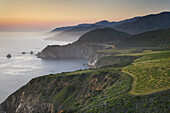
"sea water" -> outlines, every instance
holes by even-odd
[[[57,41],[50,41],[44,40],[44,38],[48,38],[49,34],[44,33],[40,32],[0,32],[0,103],[1,103],[11,94],[31,80],[33,78],[40,76],[57,73],[64,72],[72,71],[82,69],[87,69],[88,67],[89,66],[83,64],[87,64],[88,60],[86,59],[70,59],[50,60],[44,60],[36,57],[36,54],[39,52],[48,45],[53,45],[57,44],[60,45],[64,45],[69,43],[71,42]],[[12,57],[7,59],[6,55],[11,53]],[[34,54],[29,54],[32,50]],[[22,54],[22,52],[26,52],[26,54]]]

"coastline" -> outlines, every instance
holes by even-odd
[[[65,45],[66,43],[67,42],[49,41],[44,40],[44,37],[46,37],[46,35],[41,35],[44,33],[35,32],[32,34],[29,32],[4,32],[0,34],[1,39],[0,44],[0,49],[1,47],[0,54],[0,103],[4,101],[7,97],[31,80],[31,78],[36,78],[34,77],[45,75],[64,72],[65,71],[71,71],[79,69],[83,69],[87,68],[87,65],[82,65],[87,63],[88,61],[85,59],[74,59],[68,60],[70,59],[63,60],[65,59],[53,60],[38,59],[35,55],[37,52],[43,50],[41,49],[47,46],[45,45],[52,45],[56,44]],[[7,53],[12,55],[11,59],[6,58]],[[30,51],[33,51],[34,54],[30,54]],[[26,52],[26,54],[22,54],[22,52]]]

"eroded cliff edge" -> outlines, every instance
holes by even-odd
[[[132,82],[132,77],[126,74],[122,73],[120,68],[106,67],[108,68],[94,69],[73,72],[69,73],[64,73],[58,74],[39,77],[32,80],[26,85],[21,88],[10,96],[1,104],[4,113],[54,113],[69,112],[67,113],[74,112],[80,113],[89,112],[113,112],[117,113],[124,112],[135,112],[139,113],[144,112],[167,112],[169,108],[167,99],[169,98],[169,90],[164,91],[147,95],[136,96],[134,95],[129,95],[128,92],[130,91]]]
[[[130,86],[130,85],[126,86],[125,83],[131,84],[131,78],[128,76],[126,76],[120,72],[120,69],[106,68],[108,69],[96,70],[92,70],[78,71],[70,73],[65,73],[40,77],[32,80],[25,86],[24,86],[17,91],[8,98],[2,105],[4,111],[8,113],[32,113],[30,112],[36,113],[40,112],[43,113],[47,113],[49,112],[54,113],[58,112],[62,110],[69,111],[78,111],[75,109],[81,109],[77,106],[81,105],[85,107],[86,107],[85,101],[88,105],[92,102],[87,99],[94,96],[96,96],[102,93],[106,87],[109,87],[115,84],[115,85],[122,84],[123,89],[125,89],[120,92],[117,92],[117,94],[121,94],[129,90]],[[119,80],[125,81],[123,82],[119,82]],[[105,105],[101,102],[101,106]],[[80,108],[84,111],[86,109],[82,108]],[[87,109],[89,109],[88,106]]]
[[[36,55],[40,58],[85,58],[87,59],[94,55],[97,51],[105,49],[114,46],[112,45],[105,44],[91,43],[85,43],[81,44],[70,44],[62,46],[57,45],[49,46],[48,46],[39,53]]]

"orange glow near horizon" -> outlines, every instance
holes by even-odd
[[[51,29],[51,30],[56,27],[70,26],[75,25],[82,23],[84,23],[84,21],[52,21],[48,20],[50,21],[46,20],[36,20],[20,19],[0,19],[0,31],[7,31],[5,30],[9,31],[7,30],[11,31],[15,31],[15,29],[22,30],[20,31],[25,30],[27,30],[25,31],[33,29],[34,30],[41,30],[39,31],[44,30]],[[87,21],[90,23],[95,22],[93,21]]]
[[[147,0],[141,1],[127,0],[129,1],[124,0],[120,1],[121,0],[0,0],[0,31],[7,30],[23,30],[21,29],[29,30],[33,29],[34,30],[39,30],[37,29],[44,30],[49,30],[54,28],[57,27],[69,25],[74,25],[82,23],[91,23],[103,20],[114,21],[119,21],[124,19],[131,18],[136,16],[140,16],[152,13],[156,13],[167,10],[170,10],[169,6],[170,2],[169,3],[168,0],[163,1],[165,2],[160,2],[157,0]]]

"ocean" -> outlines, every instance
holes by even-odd
[[[36,57],[36,54],[39,52],[48,45],[53,45],[57,44],[60,45],[64,45],[69,43],[71,42],[57,41],[52,41],[44,40],[44,38],[47,38],[51,35],[46,33],[38,32],[0,32],[0,103],[1,103],[10,95],[18,89],[27,83],[33,78],[40,76],[57,73],[73,71],[81,69],[87,69],[88,67],[89,66],[83,64],[87,64],[88,60],[86,59],[70,59],[50,60],[44,60]],[[12,57],[7,59],[6,55],[11,53]],[[29,54],[32,50],[34,54]],[[26,52],[26,54],[22,54],[22,52]]]

